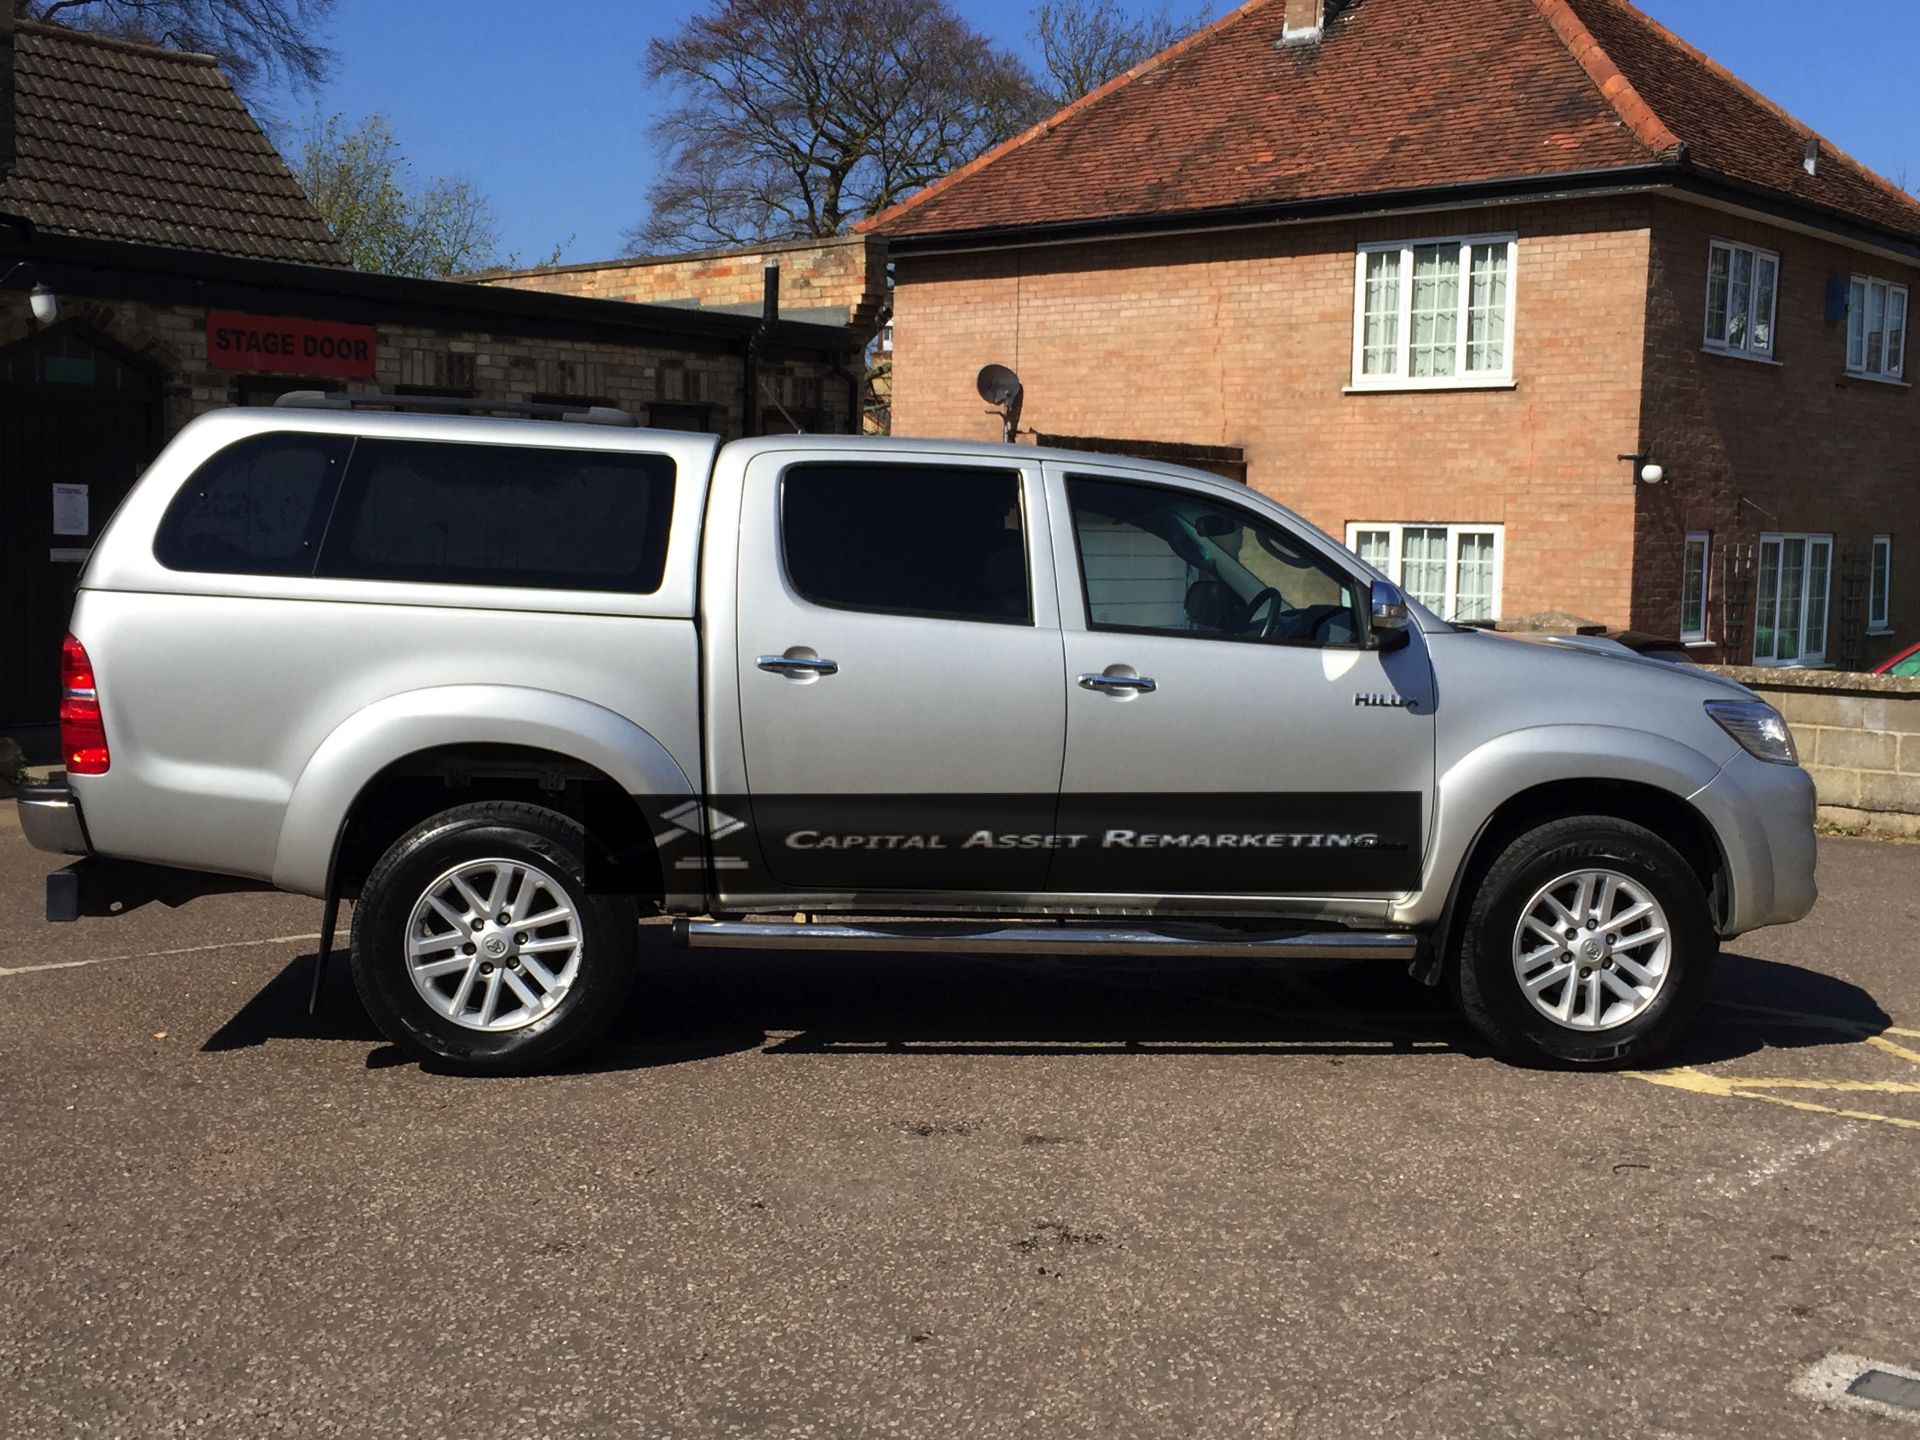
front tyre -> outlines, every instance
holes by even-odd
[[[1671,1045],[1704,999],[1718,942],[1702,882],[1683,857],[1654,833],[1624,820],[1589,815],[1550,822],[1513,839],[1495,860],[1469,902],[1455,972],[1456,990],[1466,1017],[1499,1055],[1519,1063],[1560,1068],[1607,1069],[1643,1065]]]
[[[354,909],[351,950],[354,979],[363,1003],[383,1035],[412,1057],[477,1072],[521,1073],[555,1066],[599,1039],[618,1014],[632,986],[638,922],[631,898],[590,893],[585,880],[587,836],[579,823],[534,804],[495,801],[462,806],[431,817],[400,837],[372,869]]]

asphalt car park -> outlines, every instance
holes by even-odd
[[[1392,968],[703,953],[647,946],[648,977],[612,1048],[573,1072],[532,1079],[470,1080],[403,1064],[365,1021],[338,960],[318,1018],[305,1005],[319,904],[249,893],[53,928],[39,922],[41,876],[57,861],[27,849],[6,808],[0,827],[0,1434],[547,1436],[1458,1435],[1837,1436],[1910,1433],[1898,1419],[1825,1403],[1804,1378],[1831,1355],[1911,1367],[1920,1355],[1920,949],[1920,847],[1823,841],[1820,905],[1808,921],[1731,944],[1701,1025],[1661,1072],[1571,1075],[1514,1070],[1484,1056],[1443,1004]]]

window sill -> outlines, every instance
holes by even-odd
[[[1518,382],[1512,377],[1487,378],[1471,377],[1452,377],[1435,380],[1412,380],[1395,377],[1376,381],[1359,381],[1343,387],[1343,394],[1410,393],[1440,391],[1485,390],[1514,390]]]
[[[1868,638],[1882,638],[1894,635],[1896,631],[1889,626],[1869,627],[1864,633]]]
[[[1830,670],[1835,668],[1835,663],[1823,658],[1818,660],[1804,661],[1798,660],[1786,662],[1754,660],[1751,668],[1764,669],[1777,669],[1785,671],[1800,670]]]
[[[1683,638],[1681,644],[1688,649],[1708,649],[1717,648],[1717,642],[1703,637]]]
[[[1843,380],[1855,381],[1894,388],[1913,388],[1912,383],[1903,379],[1848,370],[1843,375]]]
[[[1784,369],[1783,362],[1768,356],[1762,356],[1739,350],[1703,345],[1702,353],[1718,357],[1741,361],[1751,364],[1761,365]]]

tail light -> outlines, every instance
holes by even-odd
[[[98,775],[108,772],[111,760],[98,697],[93,665],[81,643],[69,633],[63,644],[61,658],[61,678],[62,696],[59,712],[60,737],[67,772],[78,775]]]

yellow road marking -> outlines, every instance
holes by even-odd
[[[1920,1053],[1887,1040],[1881,1035],[1867,1035],[1865,1039],[1865,1043],[1913,1063],[1920,1064]]]
[[[1803,1111],[1885,1124],[1899,1128],[1920,1130],[1920,1120],[1840,1108],[1768,1093],[1753,1087],[1757,1085],[1806,1085],[1801,1081],[1753,1081],[1709,1074],[1692,1067],[1659,1072],[1627,1072],[1648,1083],[1716,1097],[1753,1099]],[[1834,1082],[1832,1089],[1850,1089],[1869,1086],[1880,1088],[1875,1082]],[[1882,1082],[1891,1086],[1900,1082]],[[1916,1087],[1901,1087],[1905,1091]]]

